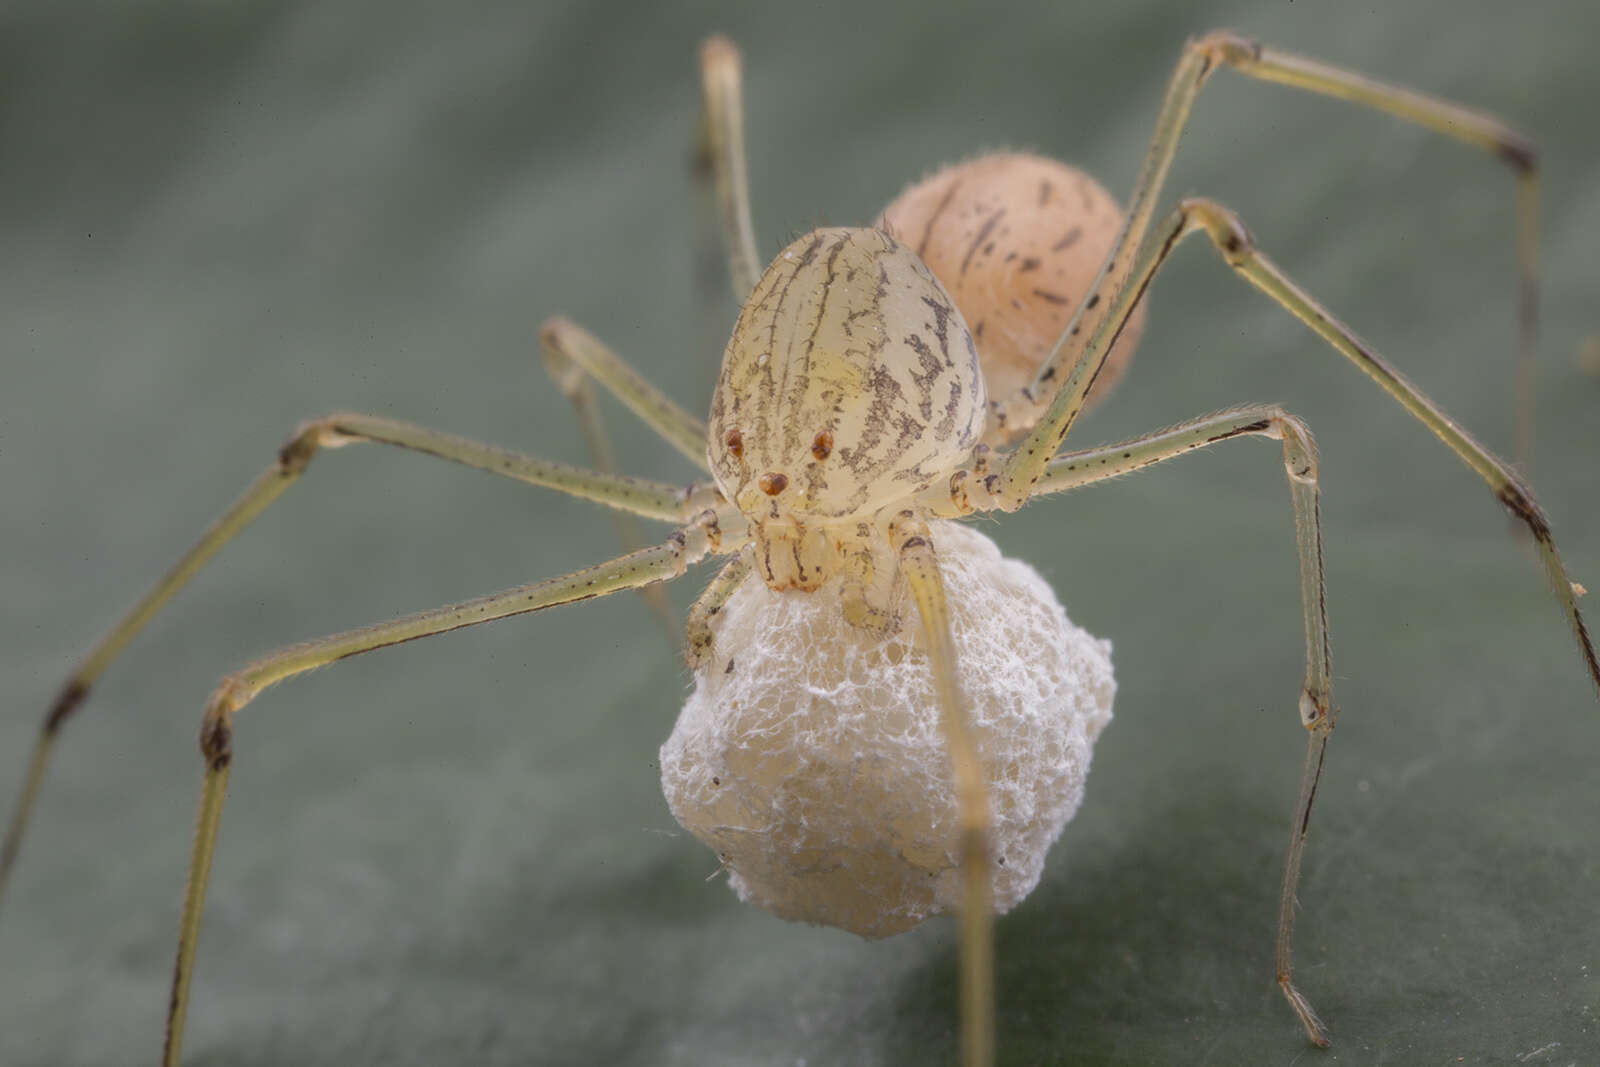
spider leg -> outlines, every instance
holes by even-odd
[[[570,402],[576,414],[594,469],[603,474],[616,474],[619,469],[616,454],[596,399],[592,380],[569,354],[541,337],[542,365],[557,388]],[[640,588],[640,596],[667,633],[669,641],[676,644],[679,635],[670,600],[662,586],[653,585]],[[612,514],[622,552],[631,552],[646,545],[638,517],[620,510]]]
[[[700,156],[709,166],[713,178],[734,301],[742,306],[759,281],[764,261],[758,252],[752,221],[744,126],[741,56],[736,46],[726,37],[717,35],[707,38],[701,46],[702,117],[700,131]]]
[[[1308,731],[1308,747],[1293,818],[1280,897],[1275,952],[1276,980],[1299,1019],[1309,1040],[1325,1048],[1329,1043],[1323,1024],[1292,981],[1292,939],[1299,879],[1312,806],[1335,714],[1331,694],[1331,654],[1328,636],[1318,497],[1317,453],[1310,432],[1302,422],[1275,405],[1254,405],[1210,415],[1119,444],[1063,454],[1055,458],[1035,488],[1037,494],[1061,492],[1102,481],[1226,440],[1255,434],[1280,441],[1294,509],[1305,641],[1305,674],[1298,704],[1301,721]]]
[[[954,644],[944,588],[927,524],[907,509],[890,522],[889,532],[901,572],[917,606],[927,644],[940,708],[940,723],[950,752],[957,802],[963,894],[960,915],[961,974],[960,983],[960,1023],[963,1067],[989,1067],[994,1058],[994,986],[992,895],[989,849],[990,808],[976,744],[956,680]]]
[[[580,383],[582,374],[587,374],[616,397],[648,426],[704,472],[710,471],[706,454],[707,429],[704,423],[687,412],[646,380],[625,361],[597,338],[570,320],[557,317],[546,321],[540,328],[541,347],[547,369],[570,398],[569,383]]]
[[[754,569],[749,553],[740,552],[721,569],[691,608],[686,626],[684,642],[686,659],[691,670],[698,670],[713,652],[714,638],[710,621],[719,613],[736,590]]]
[[[1536,148],[1530,139],[1493,117],[1403,87],[1391,86],[1337,66],[1263,46],[1221,32],[1209,35],[1224,63],[1244,75],[1358,103],[1430,129],[1503,159],[1516,173],[1516,252],[1519,275],[1519,347],[1517,363],[1514,459],[1526,474],[1531,471],[1535,429],[1536,342],[1538,293],[1537,278],[1541,184]]]
[[[1084,405],[1082,396],[1070,397],[1070,374],[1079,364],[1101,362],[1078,337],[1085,313],[1133,282],[1136,250],[1140,249],[1194,102],[1209,75],[1222,65],[1258,79],[1283,83],[1319,94],[1345,99],[1425,127],[1500,157],[1517,172],[1516,200],[1520,338],[1517,380],[1516,459],[1525,465],[1531,458],[1533,440],[1539,198],[1540,182],[1535,148],[1530,140],[1492,116],[1410,90],[1376,81],[1357,73],[1271,48],[1225,30],[1189,40],[1167,87],[1153,135],[1130,198],[1126,220],[1100,272],[1022,399],[1026,405],[1054,395],[1055,401],[1024,443],[1033,458],[1031,474],[1036,477],[1050,457],[1036,453],[1050,440],[1058,442]]]
[[[681,527],[665,542],[565,576],[534,583],[476,599],[291,646],[271,654],[226,677],[207,703],[200,732],[200,745],[205,764],[192,856],[188,873],[165,1034],[163,1065],[173,1067],[178,1064],[202,909],[231,762],[234,715],[269,686],[324,665],[365,652],[498,619],[598,597],[676,578],[713,552],[717,538],[714,523]]]
[[[1230,267],[1296,317],[1370,378],[1454,451],[1469,468],[1479,475],[1514,517],[1524,523],[1535,542],[1547,579],[1573,632],[1591,681],[1600,693],[1600,664],[1577,603],[1571,580],[1556,549],[1549,523],[1523,479],[1469,434],[1320,303],[1292,281],[1256,247],[1236,215],[1212,201],[1190,197],[1153,232],[1130,269],[1127,280],[1085,351],[1085,358],[1073,368],[1050,410],[1068,416],[1055,433],[1036,443],[1037,430],[1004,459],[993,481],[997,506],[1010,511],[1026,500],[1044,473],[1118,331],[1149,284],[1154,273],[1184,236],[1203,231]]]
[[[356,414],[338,414],[302,423],[272,463],[231,507],[220,516],[157,584],[149,590],[72,671],[42,723],[0,852],[0,899],[18,854],[58,733],[108,666],[155,615],[204,566],[207,561],[300,477],[319,449],[363,442],[386,444],[447,459],[477,469],[595,501],[613,509],[671,522],[683,522],[710,504],[709,496],[660,483],[590,471],[539,459],[396,420]]]

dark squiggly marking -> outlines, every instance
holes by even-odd
[[[972,259],[979,247],[986,241],[994,227],[1005,214],[1007,210],[1002,207],[988,218],[978,232],[966,253],[958,273],[958,277],[964,277]]]

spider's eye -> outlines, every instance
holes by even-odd
[[[743,451],[742,436],[739,430],[735,429],[729,432],[725,439],[725,445],[729,452],[737,459],[742,459]]]
[[[831,433],[827,431],[821,431],[815,437],[811,446],[811,451],[815,459],[820,462],[826,459],[831,453],[833,446],[833,438]]]
[[[777,496],[787,487],[788,479],[784,474],[775,472],[762,475],[758,483],[762,492],[770,496]]]

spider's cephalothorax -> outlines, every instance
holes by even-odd
[[[718,485],[753,523],[757,568],[772,589],[817,589],[829,575],[859,558],[865,571],[877,570],[866,557],[879,511],[926,488],[963,462],[982,434],[986,412],[986,389],[972,337],[946,290],[917,256],[885,232],[871,229],[823,229],[800,238],[776,256],[746,303],[728,344],[709,417],[709,460]]]

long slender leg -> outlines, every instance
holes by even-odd
[[[709,471],[707,456],[707,429],[704,423],[687,412],[652,385],[601,341],[570,320],[558,317],[547,320],[540,328],[540,339],[544,350],[581,369],[615,396],[648,426],[703,471]]]
[[[741,306],[758,283],[763,264],[757,249],[752,220],[744,127],[741,57],[732,40],[717,34],[703,41],[700,53],[703,149],[713,174],[734,300]]]
[[[588,448],[593,468],[602,474],[615,474],[619,470],[615,451],[596,402],[592,380],[565,353],[541,342],[542,362],[548,375],[573,407]],[[675,645],[679,636],[669,598],[663,585],[648,585],[637,591]],[[646,543],[638,517],[618,510],[612,515],[621,551],[631,552],[643,547]]]
[[[1023,399],[1027,405],[1053,395],[1053,402],[1019,449],[1020,475],[1030,482],[1037,477],[1083,406],[1083,399],[1108,350],[1079,339],[1084,314],[1132,283],[1136,253],[1141,247],[1191,108],[1208,76],[1221,65],[1246,75],[1352,101],[1428,128],[1500,157],[1517,171],[1517,251],[1520,268],[1521,351],[1518,376],[1518,459],[1526,462],[1531,454],[1539,199],[1536,153],[1532,141],[1492,116],[1286,52],[1275,50],[1225,30],[1189,40],[1169,83],[1150,144],[1135,183],[1124,225],[1098,275]]]
[[[1318,499],[1317,457],[1313,440],[1305,425],[1278,406],[1249,406],[1202,417],[1127,442],[1059,455],[1036,487],[1037,494],[1060,492],[1112,478],[1226,440],[1254,434],[1280,441],[1294,508],[1298,550],[1305,647],[1305,674],[1299,702],[1300,719],[1308,731],[1308,748],[1296,802],[1280,897],[1275,953],[1276,980],[1299,1019],[1309,1040],[1322,1047],[1329,1044],[1324,1027],[1309,1003],[1293,984],[1291,946],[1298,886],[1311,810],[1335,714],[1331,694],[1331,652],[1328,638]]]
[[[711,538],[706,527],[695,525],[679,529],[664,543],[561,577],[285,648],[226,677],[207,704],[200,731],[200,745],[205,764],[192,856],[186,883],[174,974],[166,1024],[163,1063],[168,1067],[178,1065],[202,909],[231,762],[234,715],[268,687],[298,674],[365,652],[498,619],[588,599],[674,578],[711,553]]]
[[[889,531],[901,571],[918,609],[930,652],[930,661],[940,704],[940,724],[950,751],[958,810],[963,892],[960,916],[961,946],[960,1006],[962,1062],[967,1067],[988,1067],[994,1060],[993,922],[989,847],[990,809],[975,740],[956,681],[954,645],[945,593],[928,526],[908,509],[891,522]]]
[[[1517,364],[1514,457],[1526,473],[1530,473],[1534,443],[1538,285],[1537,276],[1541,184],[1535,147],[1530,139],[1493,117],[1407,89],[1384,84],[1353,72],[1223,34],[1212,34],[1221,46],[1223,61],[1241,74],[1355,102],[1428,128],[1502,158],[1516,173],[1516,251],[1519,274],[1519,347]]]
[[[728,562],[702,593],[691,608],[685,631],[685,656],[691,669],[698,670],[712,653],[714,640],[710,621],[723,609],[728,600],[754,569],[749,554],[741,552]]]
[[[1306,293],[1255,247],[1239,218],[1211,200],[1187,198],[1153,233],[1128,272],[1128,284],[1117,293],[1112,306],[1051,410],[1075,411],[1093,380],[1093,372],[1155,273],[1181,239],[1192,232],[1204,232],[1229,266],[1300,320],[1381,387],[1456,453],[1461,460],[1481,477],[1511,514],[1526,525],[1536,544],[1546,576],[1572,630],[1593,685],[1600,694],[1600,664],[1577,604],[1572,582],[1557,551],[1549,525],[1526,483],[1507,465],[1493,455],[1313,297]],[[1071,419],[1057,425],[1060,432],[1029,451],[1032,436],[1006,457],[992,481],[997,506],[1010,511],[1025,501],[1047,469]]]
[[[381,443],[424,453],[541,487],[550,488],[653,519],[682,523],[708,504],[699,496],[666,484],[590,471],[550,462],[396,420],[356,414],[339,414],[302,423],[271,464],[158,583],[154,585],[72,671],[44,718],[0,852],[0,900],[18,855],[59,730],[81,704],[96,680],[154,615],[228,542],[299,478],[319,449],[363,442]]]

